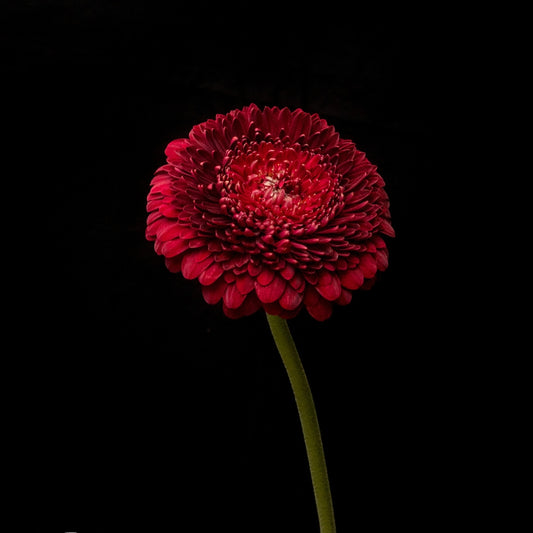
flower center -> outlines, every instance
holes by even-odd
[[[236,147],[228,153],[218,176],[218,187],[221,193],[220,204],[224,213],[232,215],[235,221],[242,227],[270,232],[283,228],[290,233],[301,233],[315,230],[327,222],[338,209],[343,200],[342,188],[331,164],[325,156],[304,150],[299,145],[287,146],[280,142],[254,142],[238,142]]]

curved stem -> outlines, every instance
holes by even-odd
[[[314,492],[320,527],[320,533],[335,533],[336,529],[331,495],[325,459],[318,421],[313,399],[307,378],[286,320],[274,315],[267,314],[269,325],[275,342],[288,374],[296,402],[303,432]]]

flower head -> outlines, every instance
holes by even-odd
[[[232,318],[249,315],[264,307],[266,313],[293,318],[304,306],[316,320],[324,320],[331,315],[333,302],[344,306],[351,301],[352,291],[371,286],[378,271],[386,270],[389,255],[382,236],[395,236],[390,221],[389,202],[381,176],[352,141],[341,139],[335,129],[316,114],[311,115],[299,109],[266,107],[262,110],[253,104],[192,127],[188,138],[174,140],[166,148],[167,163],[156,171],[148,197],[146,239],[155,242],[155,251],[164,256],[168,269],[189,279],[198,279],[206,303],[215,304],[222,300],[224,313]]]

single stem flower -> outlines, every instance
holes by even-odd
[[[167,164],[158,169],[152,181],[147,204],[148,216],[146,237],[155,243],[155,252],[164,256],[168,270],[199,281],[206,303],[215,304],[221,301],[224,313],[231,319],[249,315],[262,308],[269,314],[291,319],[305,308],[314,319],[322,321],[330,317],[334,303],[345,305],[351,301],[352,291],[372,286],[378,271],[386,270],[389,255],[383,237],[395,235],[390,222],[389,202],[381,176],[352,141],[341,139],[335,129],[316,114],[265,107],[262,111],[254,104],[193,126],[188,138],[173,140],[166,148]]]
[[[188,137],[172,141],[166,148],[167,163],[156,170],[148,197],[146,238],[154,243],[155,252],[164,256],[168,270],[200,283],[203,297],[208,304],[222,303],[223,312],[230,318],[244,317],[263,309],[266,313],[274,339],[288,373],[301,421],[315,495],[321,533],[335,533],[335,524],[325,460],[315,408],[307,379],[286,322],[305,308],[314,319],[322,321],[332,316],[333,304],[346,305],[351,301],[353,291],[371,287],[378,273],[388,267],[388,253],[384,237],[393,237],[388,200],[383,180],[375,168],[350,140],[341,139],[335,128],[315,114],[311,115],[299,109],[268,107],[261,109],[252,104],[192,127]]]

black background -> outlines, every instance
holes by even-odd
[[[328,463],[339,531],[378,531],[400,524],[412,531],[427,531],[449,519],[449,508],[461,506],[439,481],[454,477],[456,437],[445,431],[460,380],[449,381],[453,359],[436,353],[427,303],[445,290],[425,271],[428,229],[422,200],[440,167],[437,148],[442,111],[444,10],[436,6],[426,12],[379,2],[372,11],[358,3],[201,3],[121,1],[56,1],[10,2],[2,22],[9,58],[4,70],[15,83],[23,125],[13,135],[26,152],[17,198],[31,235],[24,242],[29,302],[17,318],[25,325],[17,353],[13,418],[16,454],[11,461],[17,474],[12,493],[35,531],[109,532],[114,531],[318,531],[302,436],[288,381],[261,313],[234,322],[203,301],[196,283],[169,273],[144,237],[146,197],[153,172],[164,162],[164,148],[170,140],[186,136],[193,125],[250,103],[295,107],[320,114],[369,156],[386,181],[397,238],[390,243],[390,266],[370,292],[356,293],[350,306],[337,308],[329,321],[317,323],[304,312],[290,323],[315,395]]]

